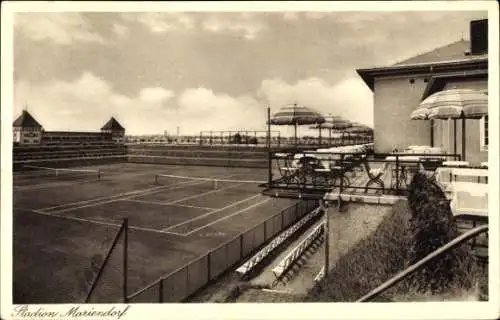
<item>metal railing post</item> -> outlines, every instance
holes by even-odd
[[[124,218],[123,221],[124,242],[123,261],[123,269],[124,267],[123,274],[123,299],[124,303],[127,303],[128,279],[128,218]]]

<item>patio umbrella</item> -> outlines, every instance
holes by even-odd
[[[333,128],[331,129],[342,132],[342,145],[343,143],[345,130],[352,127],[352,122],[340,116],[333,116],[328,119],[328,123],[329,122],[333,124]]]
[[[353,134],[358,135],[365,135],[369,134],[373,132],[373,129],[366,125],[355,122],[353,122],[351,127],[347,128],[345,131],[349,133],[349,135]]]
[[[420,103],[419,108],[412,113],[412,119],[416,118],[418,114],[427,114],[428,119],[453,119],[455,123],[455,131],[456,129],[456,119],[462,119],[462,156],[465,161],[465,119],[480,119],[488,114],[488,96],[484,91],[469,89],[448,89],[433,94]],[[456,148],[456,140],[455,142],[455,150]]]
[[[309,127],[311,129],[318,129],[319,131],[319,142],[321,145],[322,131],[324,129],[328,129],[329,131],[329,141],[331,141],[331,132],[333,128],[333,124],[329,122],[325,122],[323,123],[319,123]]]
[[[297,144],[297,125],[307,125],[320,124],[325,122],[325,118],[318,112],[310,108],[294,104],[284,106],[270,118],[269,123],[272,125],[294,125],[294,136],[295,144]]]

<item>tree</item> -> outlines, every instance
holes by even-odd
[[[233,136],[232,141],[232,143],[235,144],[241,144],[242,142],[242,138],[240,134],[238,133],[237,133]]]

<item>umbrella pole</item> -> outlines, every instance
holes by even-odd
[[[270,117],[271,119],[270,111],[270,107],[268,107],[267,110],[267,114],[268,120],[267,124],[268,124],[267,133],[267,137],[268,157],[268,184],[270,188],[272,181],[272,164],[271,145],[271,128]]]
[[[298,124],[294,123],[294,138],[296,147],[298,145],[297,140],[297,125]]]
[[[453,119],[454,123],[454,132],[453,130],[454,138],[454,152],[456,155],[457,151],[457,135],[456,137],[457,130],[457,126],[456,119]]]
[[[332,142],[332,136],[331,138],[332,133],[332,129],[330,129],[329,132],[329,141],[328,145],[331,146]]]
[[[322,139],[322,129],[320,126],[319,131],[319,145],[321,145]]]
[[[466,141],[466,137],[465,130],[466,132],[465,118],[462,118],[462,155],[463,159],[461,160],[465,161],[466,159],[466,147],[465,145]]]

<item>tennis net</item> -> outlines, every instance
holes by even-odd
[[[219,190],[220,191],[225,190],[226,194],[232,191],[239,192],[260,192],[261,190],[260,185],[266,181],[255,180],[233,179],[227,179],[223,177],[197,177],[163,174],[156,174],[154,178],[154,183],[157,185],[184,185],[191,190],[202,192],[214,190],[214,191]]]
[[[39,166],[29,165],[24,165],[21,172],[23,177],[32,178],[42,178],[60,180],[101,180],[101,174],[100,170],[85,169],[67,168],[55,168]]]

